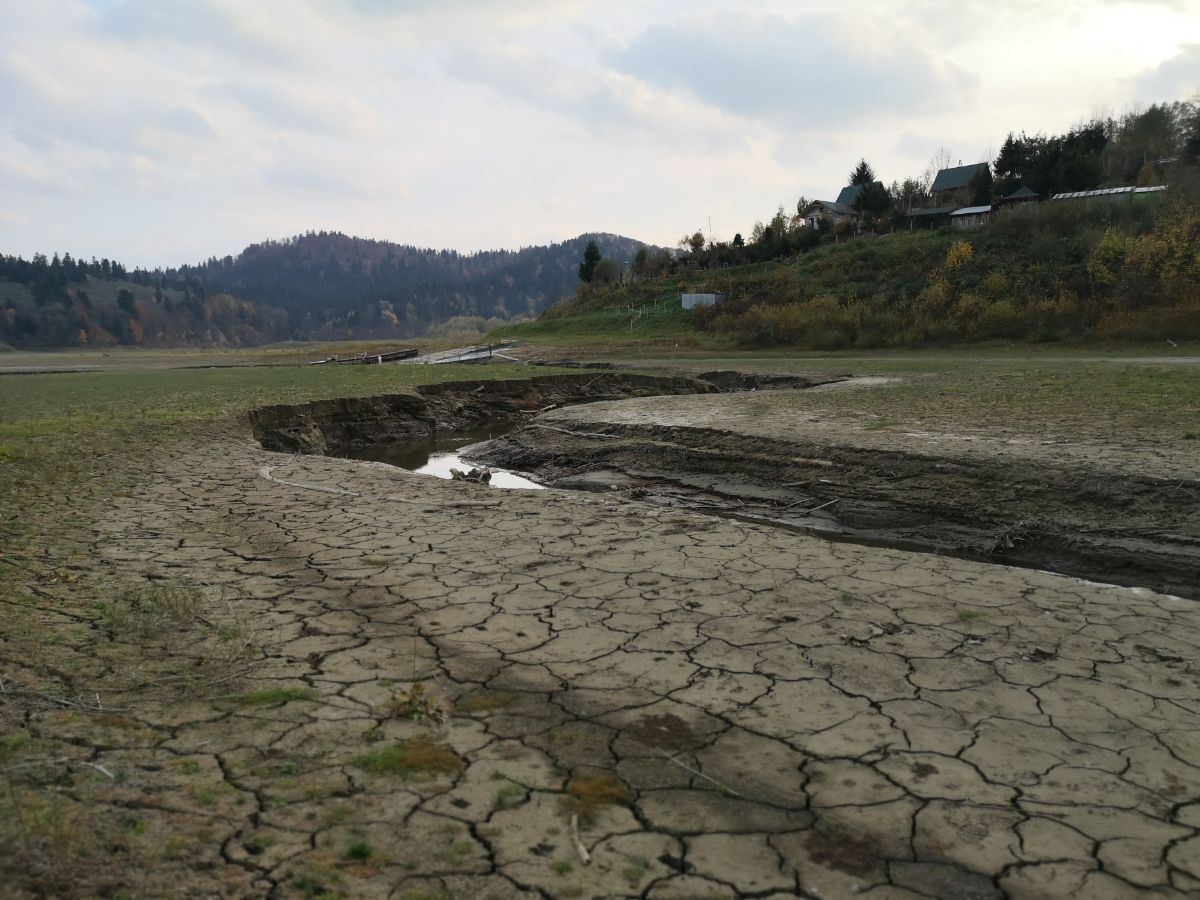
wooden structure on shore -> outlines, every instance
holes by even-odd
[[[511,361],[520,362],[512,357],[507,356],[499,351],[515,346],[519,342],[511,341],[451,349],[428,354],[411,359],[410,364],[428,365],[443,364],[480,364],[489,362],[495,356]]]
[[[340,365],[371,365],[402,360],[416,357],[420,351],[416,348],[404,348],[378,353],[362,353],[346,356],[333,355],[324,359],[312,361],[311,365],[335,364]]]

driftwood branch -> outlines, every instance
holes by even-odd
[[[578,814],[572,814],[570,822],[570,834],[573,846],[584,866],[590,864],[591,858],[579,835],[578,824],[579,817]]]
[[[663,757],[678,767],[715,785],[718,789],[725,793],[744,799],[744,795],[741,794],[709,776],[681,762],[673,756],[664,750],[658,750]]]
[[[335,488],[288,481],[277,478],[272,474],[275,467],[264,465],[258,469],[260,477],[270,482],[291,487],[302,489],[343,496],[352,496],[356,497],[361,495],[355,492],[339,488]]]

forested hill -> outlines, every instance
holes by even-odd
[[[0,341],[14,347],[42,348],[112,343],[160,345],[250,344],[290,339],[401,338],[420,334],[429,326],[459,316],[503,319],[538,313],[577,288],[579,264],[588,241],[595,240],[604,257],[626,267],[642,244],[632,239],[610,234],[587,234],[553,245],[464,254],[322,232],[251,245],[238,255],[164,270],[129,270],[115,261],[36,256],[32,260],[0,255]]]

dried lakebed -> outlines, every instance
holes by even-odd
[[[1192,600],[957,558],[848,543],[646,503],[627,492],[499,491],[294,449],[330,450],[380,434],[429,434],[503,407],[515,420],[597,388],[644,397],[550,411],[535,421],[573,431],[608,431],[617,416],[745,433],[748,444],[771,428],[796,427],[799,392],[718,393],[714,384],[683,379],[675,397],[654,381],[585,380],[438,388],[408,396],[259,412],[256,433],[283,453],[222,433],[175,452],[138,458],[139,486],[89,509],[77,578],[38,579],[29,586],[43,629],[55,631],[53,662],[74,702],[65,707],[37,694],[34,674],[6,664],[5,692],[30,698],[23,723],[71,767],[58,800],[99,810],[98,822],[119,823],[127,849],[89,896],[487,898],[869,897],[873,900],[1193,897],[1200,887],[1200,607]],[[80,593],[121,578],[186,580],[211,594],[204,619],[243,618],[247,648],[234,672],[210,667],[211,646],[185,631],[160,665],[88,635],[74,609]],[[180,696],[169,676],[191,673],[200,686]],[[911,441],[863,429],[859,441]],[[851,424],[807,422],[847,437]]]
[[[647,502],[811,530],[826,537],[1030,567],[1191,597],[1200,596],[1200,481],[1193,470],[1151,458],[1114,454],[1108,446],[1067,446],[1027,436],[879,433],[852,421],[824,422],[806,414],[793,393],[747,398],[743,392],[761,390],[870,388],[881,379],[771,377],[712,371],[692,378],[607,374],[437,386],[418,397],[384,397],[270,408],[253,413],[256,434],[267,448],[381,459],[415,470],[414,459],[442,433],[475,428],[469,459],[517,472],[554,487],[621,492]]]

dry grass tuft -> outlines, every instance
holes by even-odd
[[[634,799],[632,793],[625,783],[615,776],[608,774],[601,774],[573,779],[568,786],[571,811],[578,814],[582,821],[591,822],[602,807],[613,805],[630,805]]]
[[[358,757],[353,761],[357,766],[371,773],[395,775],[407,781],[428,781],[440,774],[457,775],[465,767],[462,759],[449,747],[443,744],[435,744],[422,738],[406,741],[400,741]]]

